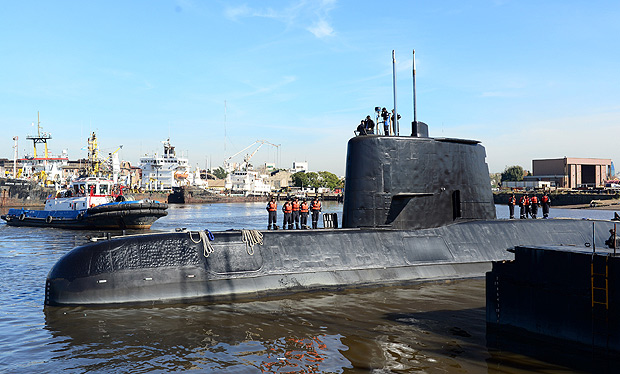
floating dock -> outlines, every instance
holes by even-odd
[[[494,262],[492,270],[486,274],[486,318],[489,331],[509,337],[526,335],[544,341],[551,341],[568,347],[597,353],[617,355],[620,351],[620,260],[613,249],[595,247],[549,246],[516,246],[514,250],[515,260]]]

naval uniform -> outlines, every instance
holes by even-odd
[[[510,219],[514,219],[514,211],[516,203],[516,198],[513,196],[511,196],[510,198],[509,196],[509,200],[508,204],[510,213]]]
[[[311,204],[312,216],[312,228],[317,230],[318,226],[319,214],[321,211],[321,204],[317,199],[313,200]]]
[[[535,196],[534,196],[530,199],[531,205],[531,216],[534,220],[535,219],[537,218],[538,208],[538,198]]]
[[[294,221],[295,224],[295,228],[298,229],[301,227],[299,226],[300,220],[300,203],[296,200],[294,200],[291,205],[292,205],[292,219],[291,226]]]
[[[307,221],[309,213],[309,207],[308,203],[304,201],[304,202],[301,203],[300,208],[300,213],[301,227],[302,229],[306,229],[308,228],[307,223]]]
[[[545,194],[541,199],[542,205],[543,218],[548,218],[550,207],[551,200],[548,195]]]
[[[272,230],[272,224],[275,228],[277,224],[277,203],[274,201],[269,201],[266,208],[268,212],[268,230]]]
[[[289,201],[285,202],[282,208],[283,214],[284,212],[283,225],[283,229],[291,229],[293,228],[292,221],[292,205]]]

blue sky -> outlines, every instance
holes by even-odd
[[[531,159],[567,157],[596,157],[620,160],[618,133],[620,122],[620,1],[345,1],[341,0],[237,1],[25,1],[0,2],[0,157],[12,158],[12,136],[20,136],[19,156],[32,149],[24,137],[37,131],[32,125],[40,111],[43,130],[51,133],[50,149],[54,155],[67,148],[71,160],[87,155],[83,149],[90,131],[96,131],[103,152],[111,152],[122,144],[121,157],[137,165],[140,155],[161,151],[161,141],[167,138],[195,165],[204,166],[208,158],[214,168],[227,157],[260,139],[281,145],[278,152],[266,145],[254,156],[255,164],[277,160],[280,167],[290,167],[293,161],[308,161],[311,169],[344,175],[346,144],[357,124],[377,106],[393,107],[391,50],[396,50],[398,107],[402,117],[401,134],[409,135],[412,116],[412,49],[416,50],[418,120],[428,123],[430,136],[478,139],[485,145],[490,172],[498,172],[515,163],[531,170]]]

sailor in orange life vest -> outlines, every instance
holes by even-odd
[[[308,228],[307,223],[307,221],[309,213],[309,206],[308,202],[304,199],[300,205],[300,209],[301,227],[302,229],[306,229]]]
[[[535,195],[530,198],[531,207],[531,215],[532,219],[537,219],[538,207],[539,204],[538,199],[536,195]]]
[[[286,201],[283,206],[282,210],[284,214],[283,221],[283,229],[287,229],[288,228],[289,230],[293,228],[292,219],[292,205],[290,201]]]
[[[520,219],[526,219],[527,217],[527,213],[526,206],[529,205],[529,201],[527,197],[527,195],[525,195],[521,197],[519,201],[520,211]]]
[[[312,200],[311,204],[312,216],[312,228],[317,230],[318,226],[319,214],[321,211],[321,204],[317,197],[316,197]]]
[[[516,203],[516,198],[514,194],[508,198],[508,203],[510,215],[510,219],[514,219],[514,211]]]
[[[299,201],[297,197],[294,197],[294,199],[292,203],[292,219],[291,226],[293,221],[295,223],[295,227],[296,229],[300,229],[300,225],[299,227],[300,221],[300,205]]]
[[[531,203],[530,199],[526,194],[525,197],[525,203],[524,201],[525,207],[525,217],[526,219],[530,218],[531,210]]]
[[[268,212],[268,230],[272,230],[272,224],[274,229],[277,229],[277,204],[275,200],[275,197],[271,197],[270,201],[268,203],[266,208]]]
[[[543,216],[544,219],[548,218],[550,205],[551,201],[550,197],[549,197],[546,192],[541,199],[542,206]]]

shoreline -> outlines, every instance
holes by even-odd
[[[620,203],[613,203],[615,204],[600,205],[592,206],[589,204],[567,205],[553,206],[552,204],[551,208],[566,209],[574,209],[597,210],[606,210],[613,211],[615,210],[620,211]]]

